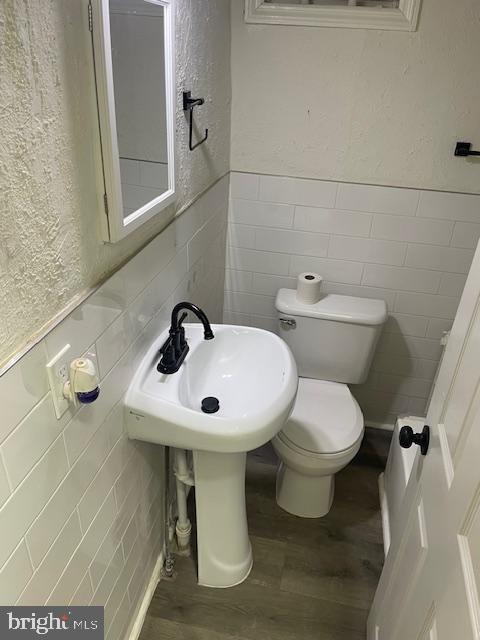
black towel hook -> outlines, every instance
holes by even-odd
[[[205,102],[203,98],[197,98],[195,99],[191,97],[191,91],[183,91],[183,109],[185,112],[189,112],[189,147],[190,151],[195,149],[207,140],[209,131],[207,127],[204,137],[195,144],[192,144],[193,138],[193,110],[195,106],[201,106]]]

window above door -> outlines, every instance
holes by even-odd
[[[250,23],[285,25],[356,28],[387,30],[416,31],[419,16],[421,0],[245,0],[245,22]]]

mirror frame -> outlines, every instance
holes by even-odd
[[[174,0],[146,0],[164,7],[165,78],[168,175],[168,189],[160,195],[127,216],[123,217],[123,204],[115,106],[111,44],[109,0],[89,0],[89,19],[92,38],[101,152],[101,177],[104,187],[103,201],[105,215],[101,215],[101,231],[103,240],[110,243],[119,241],[174,202],[176,197],[175,178],[175,138],[176,116],[175,108],[176,100],[175,73],[175,23]]]
[[[409,31],[415,31],[417,28],[420,10],[421,0],[400,0],[398,8],[384,8],[345,6],[330,6],[301,5],[291,6],[272,3],[266,3],[262,0],[245,0],[245,22],[256,24],[266,24],[352,28]]]

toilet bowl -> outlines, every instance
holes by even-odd
[[[321,517],[327,514],[331,507],[334,493],[334,475],[348,464],[359,450],[364,432],[364,422],[360,407],[345,384],[300,377],[296,402],[291,416],[281,432],[271,442],[281,462],[277,474],[276,498],[279,505],[288,512],[301,517],[314,518]]]
[[[279,334],[289,346],[296,361],[299,377],[298,391],[292,414],[280,432],[273,438],[272,443],[280,461],[277,473],[277,503],[286,511],[301,517],[316,518],[327,514],[333,502],[335,474],[348,464],[359,450],[364,432],[363,415],[347,384],[357,384],[365,382],[381,330],[387,316],[385,301],[330,294],[324,295],[316,304],[305,304],[297,300],[295,290],[280,289],[275,300],[279,318]]]

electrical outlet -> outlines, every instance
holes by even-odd
[[[64,413],[69,409],[69,400],[65,398],[63,393],[65,384],[69,379],[69,373],[70,359],[69,354],[71,345],[67,344],[63,349],[56,354],[46,365],[47,373],[56,415],[57,419],[60,419]]]

